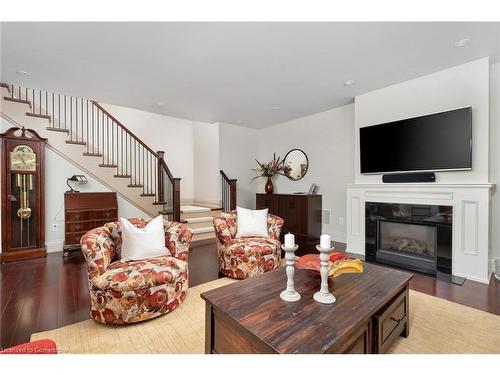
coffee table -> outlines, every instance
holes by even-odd
[[[338,300],[330,306],[313,301],[313,295],[320,287],[320,278],[319,273],[307,270],[295,270],[295,287],[302,297],[299,302],[286,302],[280,299],[280,292],[285,289],[286,283],[285,266],[264,274],[203,293],[201,297],[206,301],[206,332],[205,353],[384,353],[399,335],[407,337],[409,333],[409,284],[412,274],[380,266],[365,263],[363,274],[345,274],[329,281],[330,290]]]

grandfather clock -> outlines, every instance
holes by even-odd
[[[44,152],[46,139],[41,137],[33,130],[22,128],[13,127],[0,134],[2,163],[1,170],[2,234],[2,251],[0,255],[1,262],[5,262],[46,256],[44,236],[45,227],[44,222]]]

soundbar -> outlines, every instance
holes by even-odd
[[[385,183],[422,183],[435,182],[436,178],[435,173],[429,172],[421,172],[417,173],[409,173],[387,174],[382,175],[382,181]]]

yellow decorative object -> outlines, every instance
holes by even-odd
[[[329,267],[329,277],[336,277],[341,275],[345,273],[363,273],[363,264],[361,260],[357,259],[349,259],[347,260],[340,260],[333,262],[330,261],[328,265]]]

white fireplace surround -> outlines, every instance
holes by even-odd
[[[427,184],[356,184],[347,186],[347,251],[365,256],[365,202],[420,204],[453,206],[452,253],[453,257],[452,266],[452,274],[488,284],[490,275],[489,222],[490,215],[489,208],[490,194],[493,184]]]

